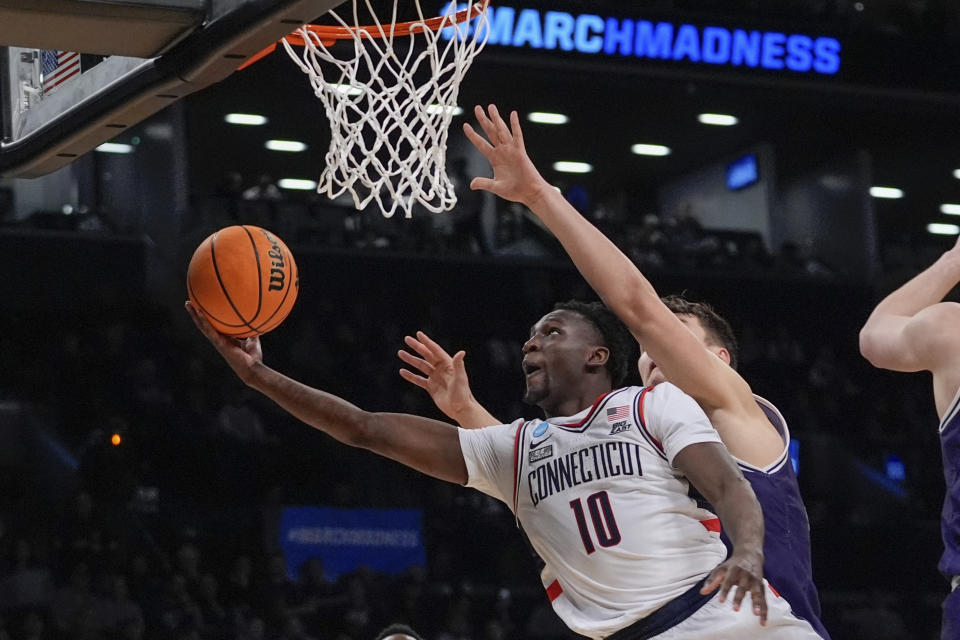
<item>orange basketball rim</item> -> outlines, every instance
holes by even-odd
[[[394,23],[357,26],[327,25],[306,24],[300,28],[315,35],[324,46],[330,46],[339,40],[362,38],[384,38],[396,36],[407,36],[422,30],[436,30],[471,20],[484,12],[489,4],[489,0],[479,0],[468,7],[458,11],[451,17],[439,16],[428,19]],[[273,43],[245,61],[237,70],[241,70],[253,64],[274,51],[278,43]],[[305,46],[306,42],[299,28],[284,38],[290,45]]]

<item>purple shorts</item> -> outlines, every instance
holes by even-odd
[[[960,640],[960,588],[952,591],[944,600],[942,604],[943,615],[942,619],[941,636],[941,640]]]

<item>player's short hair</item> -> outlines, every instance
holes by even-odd
[[[380,631],[374,640],[383,640],[393,635],[403,634],[419,640],[423,640],[423,638],[415,631],[410,627],[404,624],[395,623],[386,627]]]
[[[610,376],[613,387],[616,388],[622,385],[628,374],[631,353],[635,343],[629,331],[616,315],[599,301],[589,302],[577,300],[571,300],[564,302],[557,302],[552,309],[569,311],[579,314],[595,326],[609,352],[606,368]]]
[[[661,298],[664,304],[675,314],[692,316],[697,318],[704,329],[709,343],[725,348],[730,356],[730,366],[736,370],[738,363],[738,344],[730,325],[710,304],[703,302],[693,301],[679,295],[669,295]]]

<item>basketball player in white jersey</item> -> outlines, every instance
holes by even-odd
[[[820,603],[812,577],[808,520],[788,454],[789,434],[782,416],[771,403],[754,396],[748,383],[735,371],[735,340],[728,324],[707,305],[672,297],[661,300],[651,284],[626,256],[543,179],[527,155],[517,114],[512,114],[509,129],[492,105],[487,113],[478,106],[474,112],[487,140],[465,124],[465,134],[492,165],[494,178],[474,178],[471,188],[487,190],[505,199],[523,203],[555,234],[589,284],[626,325],[643,348],[638,368],[645,386],[669,380],[697,400],[746,476],[765,510],[765,577],[785,596],[798,616],[809,621],[823,638],[830,638],[819,619]],[[428,390],[439,408],[463,427],[478,427],[498,423],[471,395],[463,366],[463,352],[452,357],[421,332],[416,339],[407,337],[407,344],[423,358],[401,351],[400,358],[426,374],[426,378],[404,370],[400,374],[409,381]]]
[[[938,568],[950,583],[950,592],[942,604],[943,612],[941,634],[943,640],[960,640],[960,513],[960,304],[942,301],[960,281],[960,238],[957,243],[932,265],[883,299],[868,318],[860,333],[860,352],[875,367],[903,372],[928,371],[932,373],[934,404],[940,420],[939,429],[945,478],[947,486],[941,521],[944,550]]]
[[[809,624],[794,617],[782,599],[773,598],[768,605],[762,576],[763,519],[755,496],[697,403],[668,382],[648,388],[613,388],[625,375],[628,332],[614,316],[599,304],[565,303],[536,322],[523,348],[527,401],[541,408],[548,420],[522,421],[469,431],[415,415],[366,412],[342,399],[294,381],[265,365],[258,337],[237,341],[217,333],[188,302],[185,306],[198,327],[245,384],[261,392],[298,419],[348,445],[365,448],[437,478],[476,488],[506,502],[544,564],[542,579],[558,615],[573,630],[590,638],[692,640],[755,638],[802,639],[817,638]],[[710,500],[735,546],[729,558],[716,530],[716,517],[687,496],[691,485]],[[723,602],[732,594],[733,605]]]

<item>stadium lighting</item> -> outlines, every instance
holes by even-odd
[[[954,169],[953,175],[955,178],[960,179],[960,169],[956,169],[955,171]]]
[[[546,124],[559,125],[566,124],[569,120],[568,116],[559,113],[543,112],[531,112],[527,115],[527,119],[531,122],[541,124]]]
[[[941,213],[948,215],[960,215],[960,204],[943,203],[940,208]]]
[[[593,170],[593,166],[587,163],[571,161],[558,161],[553,164],[553,169],[559,172],[583,174],[591,172]]]
[[[926,228],[929,233],[939,235],[956,235],[960,234],[960,226],[954,224],[934,223],[929,223]]]
[[[264,125],[268,121],[266,117],[258,114],[228,113],[224,118],[227,123],[239,125],[256,126]]]
[[[265,142],[265,147],[270,150],[276,151],[293,152],[301,152],[307,149],[307,145],[301,141],[272,139]]]
[[[638,155],[651,156],[666,156],[671,153],[671,149],[668,147],[663,145],[638,143],[631,146],[631,152]]]
[[[879,186],[872,186],[869,191],[870,195],[875,198],[892,199],[898,199],[903,198],[904,192],[899,188]]]
[[[709,113],[702,113],[698,115],[698,121],[704,124],[718,126],[732,126],[738,124],[739,120],[736,116],[727,114]]]
[[[126,154],[132,153],[134,151],[134,147],[129,144],[107,142],[96,147],[96,151],[105,153]]]
[[[277,183],[278,187],[290,190],[309,190],[316,189],[317,185],[316,181],[306,179],[288,178],[282,178]]]

